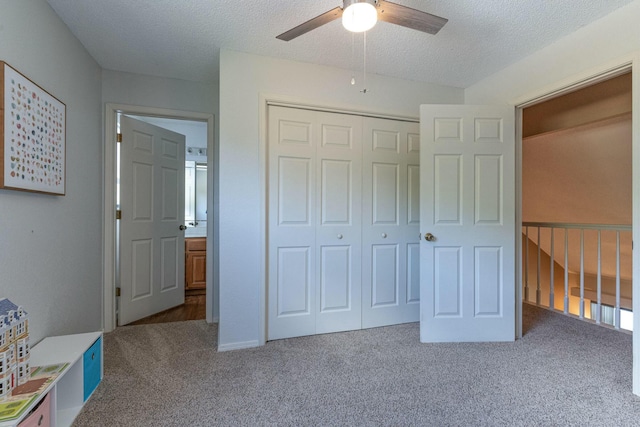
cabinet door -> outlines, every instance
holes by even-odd
[[[206,286],[206,252],[190,252],[187,254],[186,267],[187,274],[186,281],[186,289],[190,290],[193,289],[204,289]]]

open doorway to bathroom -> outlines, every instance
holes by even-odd
[[[217,185],[216,181],[217,148],[214,140],[215,128],[215,118],[214,114],[124,104],[106,103],[105,108],[104,180],[103,185],[104,208],[103,221],[103,274],[104,292],[103,303],[104,331],[108,332],[116,329],[118,306],[122,297],[118,297],[117,250],[118,245],[116,229],[118,225],[116,196],[117,172],[117,150],[118,116],[123,115],[152,117],[182,121],[191,121],[206,123],[207,174],[208,178],[207,189],[206,264],[206,279],[205,312],[207,323],[218,322],[219,310],[218,303],[219,287],[217,281],[217,223],[216,219],[217,207]]]

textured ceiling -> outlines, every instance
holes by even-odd
[[[100,65],[106,69],[198,81],[218,81],[220,48],[356,70],[362,70],[362,34],[354,37],[337,20],[289,42],[278,41],[275,36],[336,6],[342,6],[342,0],[81,0],[47,0],[52,7]],[[449,22],[434,36],[380,21],[367,35],[367,72],[458,87],[466,87],[593,21],[635,0],[395,0],[400,4],[448,18]]]

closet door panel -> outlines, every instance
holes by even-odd
[[[389,225],[398,226],[399,200],[399,183],[400,179],[399,175],[400,165],[396,163],[389,163],[373,162],[371,165],[371,187],[372,220],[372,224],[380,226]]]
[[[398,257],[399,253],[397,244],[389,245],[372,245],[372,260],[371,264],[372,268],[371,275],[372,275],[371,290],[372,288],[371,303],[372,307],[379,308],[377,307],[396,306],[398,303],[399,286],[398,279],[399,275],[398,266]]]
[[[278,107],[270,107],[268,111],[268,174],[269,178],[268,223],[268,291],[268,322],[267,339],[272,339],[315,334],[316,301],[315,284],[316,268],[315,261],[317,249],[315,236],[316,210],[315,193],[316,181],[314,112]]]
[[[318,247],[316,257],[318,268],[316,274],[316,298],[317,304],[316,333],[336,332],[361,328],[361,217],[362,145],[361,141],[362,127],[362,120],[359,116],[318,112],[316,116],[318,145],[316,151],[316,168],[318,176],[316,195],[318,207],[316,229],[316,243]]]
[[[363,239],[363,285],[362,316],[364,328],[419,321],[419,269],[418,265],[419,219],[419,124],[385,119],[364,118],[363,123],[363,221],[362,225]]]
[[[311,310],[310,297],[310,292],[312,284],[309,272],[310,268],[310,258],[311,248],[307,247],[282,247],[278,249],[277,270],[277,317],[283,317],[292,316],[309,315]]]

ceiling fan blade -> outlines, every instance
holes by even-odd
[[[341,17],[343,11],[341,7],[337,7],[330,10],[287,31],[277,36],[276,38],[281,40],[288,41],[319,27],[336,19]]]
[[[388,22],[431,34],[436,34],[449,20],[435,15],[434,15],[411,8],[383,0],[378,0],[378,19],[382,21]]]

